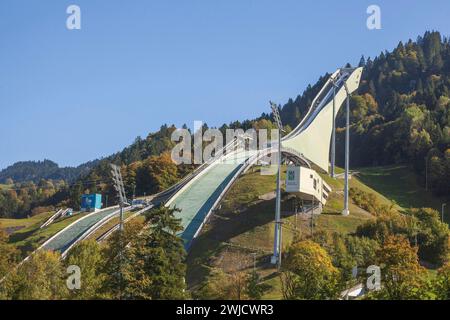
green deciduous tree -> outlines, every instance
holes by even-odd
[[[60,255],[56,253],[48,251],[39,251],[32,255],[29,259],[19,266],[8,275],[4,281],[4,284],[7,298],[15,300],[49,300],[62,299],[67,296],[66,275],[60,259]]]
[[[77,289],[69,290],[68,297],[70,299],[79,299],[83,300],[88,299],[94,299],[103,298],[108,297],[102,294],[102,287],[107,278],[106,274],[103,273],[104,267],[104,257],[100,246],[95,240],[89,240],[85,241],[82,241],[70,250],[68,255],[64,261],[64,266],[67,267],[73,265],[79,266],[81,273],[81,288]]]
[[[442,265],[448,261],[450,257],[450,235],[448,225],[440,221],[440,214],[436,210],[429,208],[421,208],[417,209],[413,209],[409,210],[409,214],[413,217],[417,219],[417,239],[419,247],[418,252],[420,258],[437,265]]]
[[[439,269],[437,273],[436,278],[433,283],[433,288],[435,292],[438,299],[446,300],[450,300],[450,263],[447,263]]]
[[[265,292],[269,290],[271,286],[265,285],[267,284],[262,283],[260,275],[256,271],[252,271],[248,277],[248,278],[245,291],[249,298],[253,300],[257,300],[261,299]]]

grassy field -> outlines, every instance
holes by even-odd
[[[274,201],[260,201],[258,197],[273,191],[276,183],[275,176],[261,176],[258,170],[253,170],[239,179],[237,182],[230,190],[222,203],[221,208],[214,213],[210,222],[204,228],[202,232],[192,246],[188,258],[188,272],[187,277],[189,286],[195,286],[207,276],[210,267],[217,263],[208,264],[208,260],[213,260],[220,259],[221,252],[226,252],[229,247],[246,243],[248,238],[251,238],[251,245],[254,250],[258,249],[262,255],[269,252],[271,247],[269,239],[273,239],[273,227],[272,223],[274,208]]]
[[[26,255],[37,248],[52,236],[67,226],[89,213],[81,213],[73,216],[60,219],[41,230],[40,227],[54,212],[48,212],[24,219],[0,219],[0,229],[6,230],[10,234],[9,239],[9,243],[22,251],[23,255]],[[113,226],[118,223],[119,219],[118,217],[110,221],[92,235],[91,238],[96,238],[108,230]],[[132,212],[125,212],[125,218],[132,214]],[[143,219],[143,217],[136,217],[136,219]]]
[[[440,211],[441,209],[441,204],[446,201],[437,197],[433,196],[431,192],[427,192],[423,186],[418,183],[418,178],[411,168],[404,166],[388,166],[384,167],[359,168],[355,170],[360,171],[359,179],[366,185],[376,190],[384,196],[384,197],[396,202],[401,208],[420,207],[430,207]]]
[[[19,219],[0,219],[0,229],[4,229],[8,232],[8,229],[20,229],[28,227],[35,224],[40,224],[42,223],[51,216],[55,212],[46,212],[48,213],[43,213],[29,218]]]

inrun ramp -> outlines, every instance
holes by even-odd
[[[86,216],[81,218],[59,232],[44,243],[41,247],[41,249],[63,252],[70,247],[70,245],[76,241],[80,237],[91,227],[102,219],[111,214],[118,211],[118,207],[107,209],[97,212],[90,213]]]
[[[216,202],[225,189],[241,169],[245,162],[254,152],[239,151],[225,156],[221,159],[215,161],[203,172],[194,178],[173,197],[166,205],[172,207],[180,208],[182,212],[176,212],[175,216],[181,219],[181,224],[184,229],[180,234],[187,248],[190,244],[191,240],[194,238],[213,208]]]

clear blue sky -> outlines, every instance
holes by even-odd
[[[256,117],[269,110],[268,99],[283,103],[302,92],[308,83],[314,83],[319,76],[349,62],[356,64],[362,54],[373,57],[386,48],[390,50],[401,40],[405,41],[431,29],[438,30],[444,35],[450,35],[450,1],[370,0],[337,1],[319,0],[310,1],[224,0],[158,0],[144,1],[82,0],[47,0],[43,1],[1,0],[0,9],[0,169],[20,160],[52,159],[62,165],[74,165],[119,151],[140,135],[144,137],[163,123],[192,126],[194,120],[202,120],[213,126],[232,121]],[[382,30],[369,31],[366,27],[366,10],[369,4],[378,4],[382,11]],[[66,30],[66,7],[71,4],[80,5],[82,14],[82,30]]]

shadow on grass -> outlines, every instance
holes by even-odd
[[[20,232],[15,232],[9,236],[9,244],[16,244],[17,249],[21,251],[23,257],[25,257],[30,253],[38,248],[41,241],[45,239],[45,236],[41,235],[36,237],[35,235],[40,229],[38,226],[29,230]]]
[[[29,237],[37,231],[38,231],[39,228],[37,227],[38,228],[34,228],[27,231],[20,232],[16,232],[10,235],[9,238],[9,243],[14,243],[22,241]]]
[[[342,216],[342,213],[333,211],[334,212],[328,212],[324,211],[320,214],[323,216]]]

